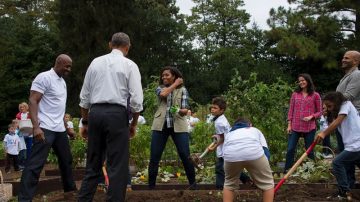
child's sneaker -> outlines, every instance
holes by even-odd
[[[349,192],[342,192],[340,191],[335,193],[331,196],[327,197],[328,200],[333,199],[331,200],[338,199],[340,201],[352,201],[352,194]]]
[[[322,155],[324,159],[330,159],[334,158],[332,154],[324,154]]]

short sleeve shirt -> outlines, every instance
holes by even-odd
[[[64,132],[65,128],[63,118],[65,113],[67,94],[67,89],[66,84],[63,78],[58,76],[56,72],[52,69],[41,73],[36,77],[32,83],[31,90],[41,93],[42,97],[39,103],[38,116],[40,127],[53,131],[58,132]]]
[[[231,127],[225,115],[221,115],[216,119],[214,123],[215,127],[215,130],[216,134],[226,134],[230,131]],[[223,145],[218,145],[216,153],[217,157],[223,157]]]
[[[339,115],[346,115],[346,117],[338,127],[339,131],[341,134],[345,149],[347,151],[353,152],[360,151],[360,118],[358,114],[358,112],[354,106],[350,101],[345,101],[342,105],[339,112]]]

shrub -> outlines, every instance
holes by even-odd
[[[294,88],[279,78],[273,84],[266,84],[257,80],[257,75],[254,73],[251,74],[248,80],[244,80],[236,73],[235,77],[232,80],[229,89],[225,94],[225,98],[229,107],[226,112],[227,117],[231,123],[239,116],[243,116],[247,117],[252,121],[253,125],[262,131],[267,140],[271,154],[271,161],[274,165],[275,163],[283,160],[284,156],[283,152],[286,151],[287,144],[286,123],[287,109],[291,93]]]

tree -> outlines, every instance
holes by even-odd
[[[339,17],[334,13],[324,12],[323,6],[325,1],[310,1],[289,1],[289,3],[296,3],[297,7],[293,8],[285,9],[282,6],[277,9],[271,9],[268,23],[271,28],[266,34],[271,51],[277,61],[283,65],[291,74],[295,78],[297,74],[304,72],[313,75],[315,82],[321,91],[334,90],[341,76],[340,72],[337,68],[340,60],[347,46],[349,35],[343,31],[343,27],[339,20]]]
[[[71,98],[68,105],[71,113],[78,113],[79,93],[86,70],[91,61],[96,57],[105,54],[109,52],[108,43],[113,33],[121,31],[126,33],[130,36],[131,42],[131,48],[129,53],[129,57],[138,64],[142,76],[144,88],[151,81],[150,76],[159,74],[160,68],[166,65],[173,64],[184,63],[186,45],[183,40],[182,31],[186,29],[182,16],[177,14],[179,9],[175,7],[175,0],[147,0],[125,1],[108,0],[96,1],[91,0],[71,1],[62,0],[60,4],[59,20],[60,36],[62,43],[61,47],[73,57],[74,65],[73,72],[69,84],[69,94]]]
[[[56,2],[48,0],[29,1],[1,0],[0,3],[0,59],[0,77],[2,84],[0,87],[0,105],[2,106],[0,110],[0,125],[4,126],[14,119],[17,112],[19,103],[28,100],[31,83],[34,78],[39,72],[50,69],[53,64],[58,47],[57,40],[57,30],[54,23],[54,19],[50,13],[54,11]]]

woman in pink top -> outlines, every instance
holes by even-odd
[[[322,109],[321,98],[319,94],[315,92],[315,88],[312,80],[310,74],[299,74],[298,79],[298,87],[292,95],[290,100],[290,104],[288,114],[288,124],[287,133],[289,134],[288,143],[287,153],[286,155],[285,172],[292,167],[294,160],[295,153],[298,141],[300,137],[304,137],[305,145],[306,149],[311,145],[314,140],[315,133],[316,129],[316,119],[320,117],[322,113]],[[310,158],[314,158],[313,151],[309,155]]]

